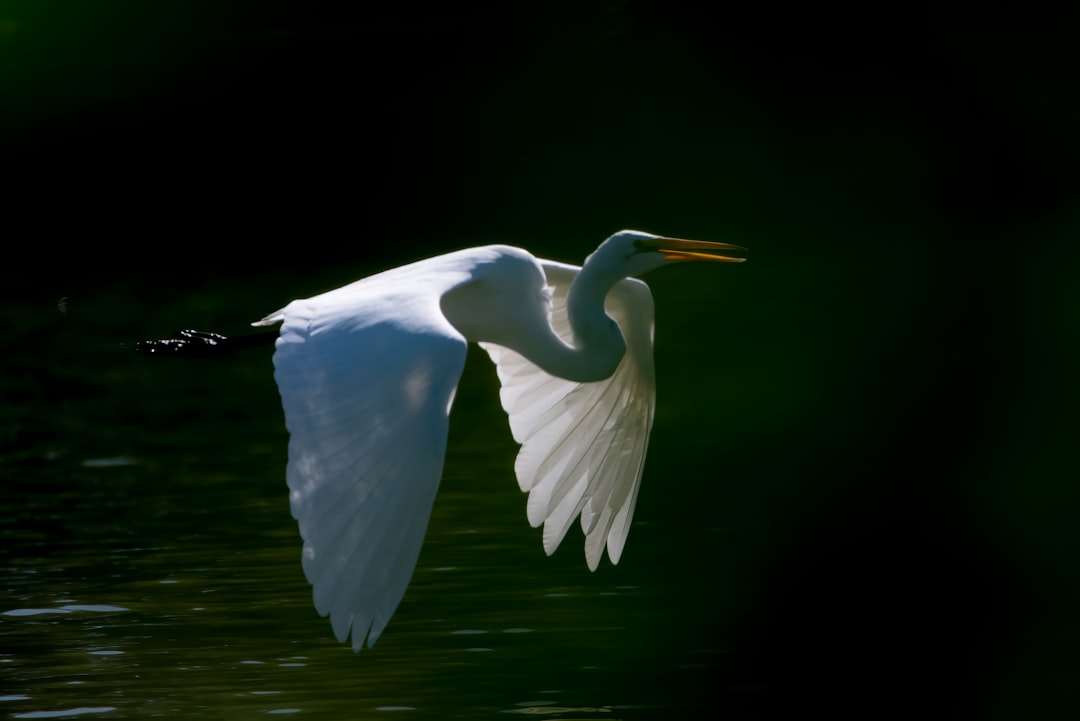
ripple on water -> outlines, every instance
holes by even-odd
[[[12,718],[31,719],[67,718],[68,717],[94,713],[105,713],[115,710],[115,707],[109,707],[79,707],[70,709],[50,711],[34,711],[14,714]]]
[[[16,617],[31,616],[47,614],[66,614],[74,612],[91,612],[102,613],[121,612],[131,610],[124,607],[100,604],[71,604],[53,608],[31,608],[13,609],[0,613],[0,615]]]
[[[549,702],[540,702],[545,705],[533,705],[526,706],[522,704],[516,704],[520,708],[509,709],[503,710],[502,713],[510,714],[533,715],[560,715],[568,713],[583,714],[606,714],[611,713],[612,708],[607,706],[601,707],[563,707],[550,705],[546,705]]]
[[[97,612],[104,613],[129,611],[129,608],[110,605],[98,604],[72,604],[61,607],[62,609],[70,611],[76,611]]]
[[[123,467],[138,465],[140,462],[133,458],[124,456],[116,456],[118,457],[88,458],[82,461],[82,466],[89,468],[100,468]]]

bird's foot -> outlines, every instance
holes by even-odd
[[[168,339],[140,341],[136,344],[135,350],[140,353],[148,355],[163,355],[175,357],[203,357],[220,354],[229,350],[224,343],[229,339],[221,334],[192,330],[181,330],[173,333]]]
[[[167,339],[142,341],[136,343],[135,350],[141,354],[189,358],[211,357],[268,344],[272,344],[278,337],[277,329],[270,331],[244,334],[230,337],[215,333],[193,330],[182,330],[175,332]]]

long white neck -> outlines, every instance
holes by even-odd
[[[585,267],[573,281],[568,292],[566,309],[573,336],[572,344],[565,343],[551,327],[549,319],[541,307],[530,308],[528,313],[511,324],[500,324],[504,328],[513,328],[501,338],[485,338],[516,351],[550,375],[577,382],[592,382],[608,378],[618,366],[626,351],[625,341],[616,323],[604,310],[604,300],[609,289],[618,280],[595,276]]]
[[[580,382],[598,381],[609,377],[621,362],[626,350],[626,344],[618,325],[605,311],[605,301],[608,291],[624,277],[595,255],[589,258],[573,278],[566,299],[566,312],[573,335],[572,345],[563,342],[551,329],[545,319],[543,333],[530,333],[526,341],[530,347],[518,350],[541,368],[554,376]]]
[[[457,287],[443,297],[442,308],[447,318],[469,341],[494,343],[516,351],[550,375],[578,382],[590,382],[605,379],[613,373],[625,354],[626,345],[618,326],[604,311],[604,301],[608,291],[621,278],[595,263],[586,262],[572,282],[567,297],[567,315],[573,334],[573,344],[565,343],[551,327],[544,305],[540,300],[544,277],[536,275],[535,261],[530,261],[527,275],[493,274]]]
[[[606,273],[596,265],[587,262],[572,283],[567,298],[567,314],[574,336],[574,346],[569,357],[563,360],[562,372],[554,371],[557,376],[572,380],[591,381],[607,378],[614,372],[626,351],[625,341],[616,323],[605,311],[604,304],[607,293],[621,278]]]

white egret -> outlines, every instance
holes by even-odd
[[[314,297],[296,300],[253,325],[280,324],[273,360],[289,436],[287,473],[291,508],[303,539],[302,565],[319,613],[329,617],[338,641],[351,637],[354,651],[375,644],[402,599],[417,562],[443,468],[452,402],[465,363],[467,343],[478,342],[494,361],[501,384],[501,399],[515,441],[521,445],[514,467],[520,489],[529,493],[526,516],[533,527],[543,525],[543,550],[552,553],[577,518],[585,535],[585,554],[589,570],[596,569],[606,546],[611,563],[618,563],[630,527],[654,415],[653,300],[647,285],[633,277],[667,264],[691,261],[742,261],[712,252],[740,248],[729,244],[668,238],[626,229],[609,237],[580,267],[537,258],[520,248],[498,245],[465,249],[395,268]],[[216,344],[223,337],[188,333],[173,348],[146,346],[147,352],[195,350]]]

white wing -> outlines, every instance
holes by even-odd
[[[606,544],[611,562],[619,562],[633,514],[654,415],[655,383],[653,360],[653,300],[646,283],[626,278],[615,285],[606,298],[605,309],[618,324],[627,343],[627,353],[613,375],[600,382],[578,383],[551,376],[514,351],[491,343],[481,343],[496,364],[501,384],[501,402],[509,417],[513,438],[522,445],[514,467],[521,490],[529,492],[528,519],[534,527],[544,524],[543,545],[549,555],[555,550],[579,513],[586,538],[585,553],[589,569],[596,570]],[[544,260],[543,267],[552,291],[551,326],[565,342],[574,342],[566,311],[566,293],[579,268]]]
[[[466,340],[445,321],[438,309],[437,294],[386,296],[385,286],[370,284],[350,293],[349,289],[295,302],[262,323],[283,320],[274,356],[275,373],[290,434],[287,474],[293,516],[297,519],[303,542],[303,569],[312,586],[316,611],[329,616],[337,639],[344,642],[351,630],[353,650],[374,644],[400,602],[417,562],[443,466],[448,430],[448,413],[465,362]]]

